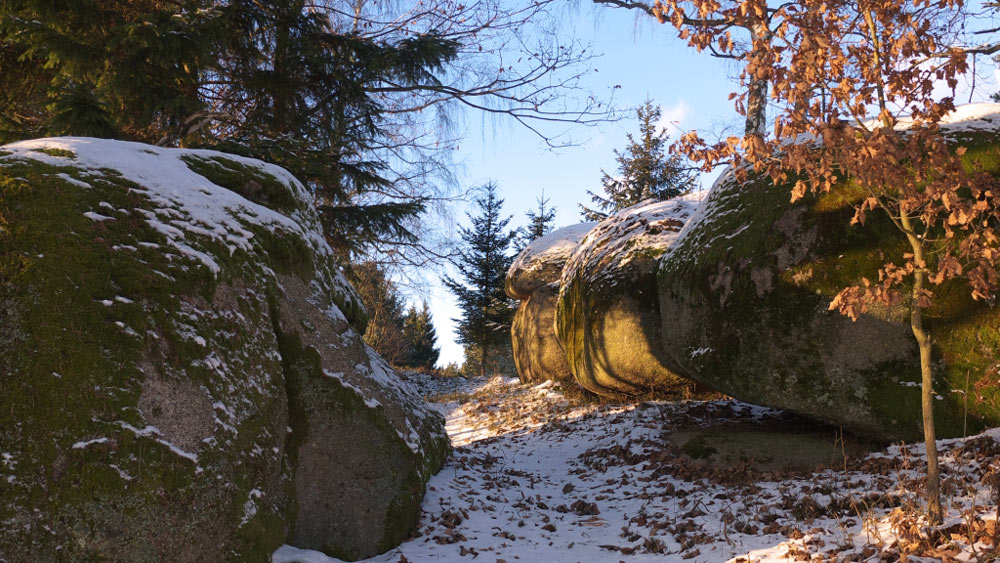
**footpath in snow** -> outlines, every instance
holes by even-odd
[[[430,481],[417,534],[403,545],[369,561],[373,563],[440,561],[533,562],[614,562],[919,561],[999,562],[997,517],[1000,429],[964,439],[939,441],[948,516],[943,526],[929,531],[919,519],[923,446],[894,446],[869,453],[850,454],[855,445],[832,439],[823,464],[804,454],[804,467],[774,466],[760,439],[788,426],[779,444],[785,455],[797,447],[815,449],[797,426],[803,424],[781,413],[733,401],[646,402],[633,405],[609,405],[566,396],[553,382],[527,387],[514,380],[469,381],[461,378],[443,379],[415,373],[407,375],[445,416],[455,451],[443,470]],[[336,561],[319,553],[284,547],[274,553],[273,563],[330,563]],[[720,440],[732,442],[735,457],[711,456]]]

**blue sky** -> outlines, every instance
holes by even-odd
[[[730,63],[692,50],[676,38],[674,27],[660,24],[645,15],[620,9],[582,4],[569,14],[576,35],[603,55],[592,62],[597,71],[589,76],[586,84],[594,94],[604,94],[614,87],[616,104],[622,107],[635,107],[648,98],[661,106],[670,136],[675,139],[681,130],[697,130],[708,140],[721,133],[740,134],[743,120],[735,111],[728,95],[737,89],[735,77],[739,70]],[[525,212],[535,207],[542,190],[557,209],[556,227],[581,222],[578,204],[590,202],[587,189],[600,193],[601,169],[614,173],[616,165],[613,149],[623,150],[627,133],[637,134],[637,123],[632,115],[622,121],[593,127],[577,126],[570,131],[580,145],[553,152],[527,129],[509,121],[485,121],[481,115],[469,114],[466,138],[456,156],[460,185],[465,190],[491,181],[496,182],[505,201],[505,214],[514,216],[512,224],[523,225]],[[462,347],[455,343],[453,319],[461,315],[451,295],[433,279],[428,294],[442,352],[439,365],[463,361]],[[975,101],[985,101],[997,88],[992,65],[981,59]],[[460,203],[455,208],[455,220],[465,225],[468,206]],[[960,85],[960,102],[968,101],[968,85]],[[703,189],[707,189],[716,174],[703,176]]]
[[[726,125],[741,129],[741,122],[728,98],[736,83],[726,77],[736,70],[707,55],[695,53],[675,38],[673,27],[660,25],[651,18],[628,11],[587,5],[572,13],[576,34],[602,56],[591,62],[597,71],[589,75],[585,85],[594,93],[602,96],[613,89],[617,106],[636,107],[648,97],[661,107],[672,138],[682,129],[716,130]],[[466,136],[455,158],[461,187],[465,189],[495,181],[505,202],[505,214],[514,216],[512,223],[523,224],[525,212],[535,207],[542,190],[557,210],[556,227],[581,222],[578,204],[590,202],[587,189],[600,193],[601,170],[616,171],[613,149],[624,149],[627,133],[637,134],[637,123],[633,115],[621,121],[592,127],[576,126],[569,131],[579,145],[553,151],[529,130],[509,120],[494,120],[469,112]],[[462,363],[462,347],[454,343],[453,319],[461,315],[451,295],[432,279],[429,297],[442,354],[439,364]],[[465,225],[468,206],[459,202],[455,210],[455,220]]]

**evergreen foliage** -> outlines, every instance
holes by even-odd
[[[440,355],[440,350],[436,346],[437,338],[428,304],[423,302],[420,311],[412,304],[403,319],[403,337],[406,348],[406,357],[401,361],[400,365],[430,370],[434,367]]]
[[[615,178],[603,171],[602,183],[605,197],[588,190],[595,207],[591,208],[581,205],[582,213],[587,221],[599,221],[618,211],[648,199],[666,200],[687,192],[695,186],[696,179],[693,173],[684,166],[680,157],[667,155],[666,150],[668,136],[666,132],[657,130],[661,114],[660,107],[648,100],[635,111],[639,122],[639,141],[635,140],[631,134],[627,134],[628,144],[624,152],[615,151],[620,177]]]
[[[437,76],[457,52],[458,43],[431,32],[386,40],[338,30],[333,10],[319,10],[303,0],[232,0],[222,3],[207,0],[76,1],[0,0],[0,61],[5,71],[0,81],[0,142],[50,135],[75,135],[205,147],[256,157],[283,166],[311,188],[330,243],[348,260],[362,255],[374,245],[390,241],[404,246],[419,243],[412,226],[427,204],[421,193],[401,193],[386,176],[390,165],[373,151],[387,144],[384,100],[375,96],[380,88],[439,84]]]
[[[393,365],[427,369],[432,369],[437,361],[440,353],[429,307],[425,301],[419,311],[413,304],[406,310],[402,294],[397,285],[391,280],[383,267],[372,261],[352,264],[347,271],[348,279],[357,291],[369,315],[369,321],[363,336],[366,343]]]
[[[34,0],[5,0],[0,3],[0,35],[4,73],[0,104],[3,117],[0,126],[0,140],[7,141],[44,135],[83,135],[157,142],[163,131],[178,126],[185,118],[205,106],[198,89],[208,67],[219,31],[219,10],[211,9],[207,0],[147,0],[136,2],[115,2],[103,0],[81,0],[53,2]]]
[[[399,199],[385,196],[393,188],[386,174],[389,164],[373,155],[373,150],[387,139],[383,123],[385,109],[372,94],[383,84],[436,83],[435,74],[443,72],[443,64],[454,57],[458,44],[432,33],[405,38],[392,43],[364,37],[354,32],[338,32],[328,12],[309,10],[304,0],[278,1],[235,0],[229,9],[227,28],[241,30],[227,44],[220,62],[221,86],[210,91],[209,98],[213,110],[226,115],[221,120],[232,127],[220,148],[249,155],[282,165],[311,188],[329,240],[340,253],[351,258],[364,254],[374,243],[389,240],[408,245],[418,242],[410,223],[425,210],[426,200],[418,195]]]
[[[549,232],[553,230],[553,224],[556,213],[556,208],[548,205],[550,200],[544,196],[544,189],[541,195],[535,199],[538,205],[537,210],[527,210],[526,215],[529,223],[518,231],[518,237],[514,244],[516,253],[518,253],[533,241],[545,235]]]
[[[463,244],[454,263],[463,279],[458,281],[450,277],[444,279],[445,286],[456,296],[463,317],[457,320],[458,342],[465,345],[467,359],[475,363],[480,377],[492,370],[508,364],[503,360],[510,355],[510,332],[514,311],[512,303],[504,291],[505,277],[513,259],[508,250],[518,234],[506,229],[511,217],[501,218],[503,200],[498,197],[496,184],[491,183],[484,186],[485,194],[475,200],[478,211],[477,215],[468,214],[472,227],[459,229]],[[476,351],[476,355],[470,355],[470,350]]]
[[[408,343],[404,336],[404,303],[396,285],[387,277],[385,271],[376,263],[370,261],[351,265],[347,271],[348,279],[357,291],[369,315],[369,321],[363,336],[365,342],[390,363],[397,364],[408,357]]]

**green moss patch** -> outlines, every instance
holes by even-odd
[[[668,439],[680,448],[685,455],[695,460],[702,460],[715,466],[732,467],[741,471],[806,471],[821,467],[842,466],[849,460],[868,453],[872,450],[868,444],[852,441],[845,444],[832,428],[827,431],[795,432],[763,429],[730,427],[686,430],[671,433]]]
[[[302,207],[292,190],[277,178],[255,167],[246,165],[224,157],[214,157],[202,158],[188,155],[181,158],[191,170],[215,184],[228,189],[260,205],[288,214]]]
[[[75,160],[76,159],[76,155],[73,151],[65,149],[53,148],[40,148],[36,149],[32,149],[33,152],[44,154],[55,157],[67,158]]]
[[[264,561],[284,537],[278,509],[262,500],[244,526],[248,532],[234,535],[254,488],[264,490],[281,468],[281,459],[261,457],[254,450],[270,451],[284,431],[280,405],[264,374],[280,375],[266,343],[271,330],[255,331],[267,309],[246,301],[239,310],[246,320],[216,315],[210,304],[222,280],[260,276],[264,266],[236,267],[236,260],[225,261],[219,277],[171,251],[168,241],[148,224],[144,213],[155,206],[117,174],[88,179],[94,188],[84,190],[60,177],[63,173],[80,180],[80,170],[23,160],[0,167],[0,213],[10,227],[0,231],[0,343],[4,383],[0,388],[0,442],[12,457],[3,478],[10,481],[0,502],[0,521],[20,523],[0,531],[0,553],[29,553],[38,560],[110,560],[161,561],[164,557],[199,558],[193,554],[235,554],[235,560]],[[140,413],[139,404],[151,376],[139,368],[155,371],[163,382],[188,381],[195,392],[205,394],[209,411],[231,426],[235,432],[213,432],[215,443],[195,445],[186,450],[198,461],[177,454],[164,437],[146,429],[146,419],[157,412]],[[233,380],[221,379],[208,359],[209,351],[191,338],[193,334],[229,334],[240,346],[218,344],[216,359],[233,371]],[[223,404],[240,418],[232,420],[222,412],[211,412],[212,400]],[[259,380],[260,392],[238,384],[248,373]],[[238,412],[238,396],[253,402],[252,412]],[[83,215],[96,210],[111,218],[97,221]]]

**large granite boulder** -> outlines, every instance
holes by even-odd
[[[337,268],[304,188],[284,170],[253,160],[206,151],[181,150],[94,139],[47,139],[0,146],[0,477],[0,559],[7,561],[265,561],[284,542],[350,559],[374,555],[406,537],[415,523],[426,480],[442,463],[448,448],[442,421],[363,344],[354,328],[365,324],[365,311]]]
[[[522,301],[514,317],[511,330],[513,355],[517,372],[522,382],[531,383],[548,380],[571,380],[573,376],[566,358],[565,352],[555,334],[555,312],[561,274],[563,267],[573,252],[595,223],[584,223],[555,230],[531,242],[516,258],[508,271],[505,283],[507,295]]]
[[[598,224],[579,245],[563,269],[556,313],[556,332],[565,351],[575,380],[583,387],[595,393],[609,395],[636,395],[677,390],[689,384],[664,350],[656,287],[656,276],[660,257],[672,243],[698,205],[698,193],[665,201],[646,201],[621,211]]]
[[[785,409],[877,438],[915,440],[921,437],[920,377],[917,348],[909,326],[908,304],[876,309],[854,321],[828,309],[832,298],[842,288],[860,282],[861,278],[876,279],[879,266],[908,250],[904,239],[880,212],[869,213],[865,226],[851,226],[852,206],[862,195],[847,182],[827,194],[790,203],[790,186],[774,186],[765,178],[740,185],[729,171],[718,180],[702,208],[662,260],[659,276],[661,338],[673,364],[694,378],[742,400]],[[934,341],[937,435],[955,436],[1000,423],[997,385],[988,383],[995,375],[1000,349],[1000,310],[991,304],[972,302],[962,281],[934,288],[935,306],[928,311],[928,325]],[[1000,173],[996,155],[1000,145],[996,131],[1000,118],[991,121],[957,123],[948,127],[969,149],[964,158]]]

